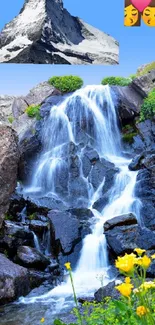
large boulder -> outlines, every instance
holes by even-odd
[[[13,301],[19,297],[20,296],[26,295],[30,290],[29,276],[28,271],[27,269],[11,262],[5,255],[1,254],[0,255],[0,304],[4,304]]]
[[[132,88],[136,90],[141,96],[146,97],[150,91],[154,88],[155,88],[155,70],[150,70],[147,74],[140,76],[136,78],[132,81]]]
[[[39,84],[30,90],[30,92],[24,98],[28,105],[32,105],[33,104],[35,105],[43,103],[47,97],[58,95],[61,95],[61,92],[54,87],[50,85],[47,81],[46,81]]]
[[[90,225],[89,220],[93,215],[91,211],[86,209],[71,209],[68,211],[63,211],[53,210],[49,212],[48,216],[50,221],[51,227],[51,240],[53,253],[55,257],[58,257],[59,262],[62,267],[69,257],[69,259],[74,267],[79,257],[79,254],[82,247],[82,240],[90,231]]]
[[[36,249],[28,246],[20,246],[17,251],[17,254],[16,261],[23,266],[30,268],[34,268],[40,270],[45,270],[48,265],[50,264],[50,260],[40,252]]]
[[[139,114],[140,110],[144,97],[144,95],[138,93],[131,85],[123,87],[119,86],[112,86],[112,89],[116,97],[115,100],[117,104],[118,114],[119,119],[121,124],[124,125],[129,123],[134,120],[135,117]]]
[[[18,152],[17,141],[16,135],[12,128],[8,126],[0,125],[0,190],[1,188],[0,195],[0,228],[1,228],[5,213],[7,212],[9,205],[10,196],[11,196],[15,189],[17,181],[17,173],[19,156]]]
[[[105,229],[105,234],[109,248],[113,253],[116,256],[124,254],[126,252],[132,252],[136,247],[140,247],[147,250],[150,250],[155,248],[155,232],[148,229],[144,227],[143,228],[139,226],[139,225],[135,223],[135,219],[133,216],[133,220],[132,222],[131,214],[129,214],[129,219],[125,216],[125,222],[122,222],[124,217],[116,217],[112,227],[112,221],[110,227],[110,228]]]
[[[104,225],[104,230],[105,232],[110,230],[117,226],[126,226],[130,225],[137,224],[137,220],[135,215],[133,213],[129,213],[127,214],[121,215],[113,218],[106,221]]]
[[[103,302],[103,299],[107,297],[110,297],[114,299],[119,299],[120,295],[120,294],[116,288],[115,288],[117,284],[117,281],[113,281],[111,282],[105,286],[100,288],[99,290],[95,292],[94,297],[95,297],[95,301],[99,302],[97,303]]]

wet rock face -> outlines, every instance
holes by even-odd
[[[144,225],[150,229],[155,230],[155,157],[154,150],[151,154],[151,152],[145,152],[145,157],[141,162],[141,168],[138,173],[137,180],[137,182],[135,192],[136,196],[139,197],[142,203],[141,216],[144,222]]]
[[[29,281],[28,270],[25,268],[15,264],[9,260],[8,259],[5,255],[1,254],[0,255],[0,304],[4,304],[12,301],[16,299],[20,296],[26,295],[30,290],[30,285]]]
[[[155,121],[147,120],[146,121],[136,124],[136,127],[138,131],[139,135],[138,134],[135,138],[134,136],[134,141],[132,146],[135,152],[140,153],[145,150],[149,151],[154,150],[155,150]]]
[[[150,230],[146,228],[141,228],[136,222],[136,218],[131,214],[127,214],[129,215],[121,216],[117,217],[108,221],[105,226],[105,233],[108,245],[111,250],[115,256],[121,255],[127,252],[132,252],[136,247],[140,247],[147,250],[155,249],[155,232]]]
[[[34,268],[40,270],[45,270],[48,265],[50,264],[50,260],[36,249],[28,246],[20,246],[17,251],[17,255],[16,260],[20,265],[30,268]]]
[[[118,53],[119,47],[118,42],[108,35],[87,24],[78,18],[70,15],[68,11],[63,8],[63,4],[61,1],[53,0],[36,0],[35,3],[31,0],[26,1],[19,15],[15,19],[5,26],[0,35],[0,62],[28,63],[69,64],[118,64]],[[26,16],[30,19],[25,19]]]
[[[23,225],[19,223],[9,221],[5,221],[4,224],[3,230],[0,236],[0,241],[1,251],[5,251],[6,250],[8,252],[9,256],[13,258],[17,251],[17,248],[22,245],[29,245],[33,246],[34,244],[34,240],[32,232],[28,229],[28,227]]]
[[[122,87],[118,86],[112,86],[111,88],[113,92],[113,96],[115,100],[118,110],[118,115],[121,126],[129,123],[134,120],[135,117],[139,114],[142,103],[145,96],[141,94],[135,89],[133,88],[132,83],[131,85]]]
[[[18,161],[19,157],[17,145],[17,140],[15,132],[9,127],[8,126],[0,125],[0,189],[1,187],[0,196],[0,228],[1,228],[5,213],[7,212],[9,205],[9,200],[11,196],[15,189],[17,180],[17,175]]]
[[[68,258],[74,267],[79,257],[79,253],[82,247],[82,240],[90,231],[90,227],[89,220],[93,215],[91,211],[87,209],[71,209],[65,212],[59,211],[50,211],[48,215],[50,220],[51,228],[51,239],[53,254],[58,257],[59,262],[62,267]]]

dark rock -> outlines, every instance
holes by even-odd
[[[42,283],[48,280],[49,281],[52,276],[51,274],[41,271],[33,270],[30,269],[29,272],[30,285],[31,289],[39,287]]]
[[[9,221],[5,221],[3,230],[0,235],[0,240],[1,252],[7,251],[10,258],[12,258],[16,253],[19,246],[24,245],[28,245],[33,246],[34,244],[34,240],[32,232],[29,230],[27,226],[24,226],[19,223],[17,223]]]
[[[126,214],[118,216],[115,217],[106,221],[104,225],[104,230],[105,232],[113,229],[114,227],[125,226],[137,224],[137,220],[135,215],[133,213],[129,213],[127,214]]]
[[[39,220],[31,220],[29,224],[29,229],[36,233],[43,234],[43,232],[48,230],[48,222],[44,222]]]
[[[146,121],[136,124],[136,127],[138,131],[139,135],[135,137],[134,136],[134,141],[132,145],[133,149],[137,152],[141,153],[142,150],[155,150],[155,122],[150,120],[146,120]]]
[[[21,181],[25,181],[30,179],[31,177],[32,179],[32,170],[34,170],[35,163],[35,159],[40,152],[42,148],[41,130],[42,128],[42,121],[34,121],[34,122],[31,126],[26,129],[24,133],[20,136],[19,143],[20,158],[19,165],[19,178]]]
[[[95,190],[97,190],[97,189],[101,183],[105,180],[102,191],[104,195],[109,189],[110,189],[113,183],[115,174],[116,174],[117,170],[114,165],[110,162],[109,162],[104,159],[101,160],[103,161],[98,161],[94,164],[89,176],[89,180],[92,184]]]
[[[139,170],[137,177],[137,181],[135,191],[135,195],[141,200],[142,206],[141,213],[141,217],[144,223],[144,225],[152,230],[155,230],[155,158],[154,151],[151,151],[154,153],[148,152],[146,150],[144,159],[141,162],[141,170]]]
[[[113,281],[111,282],[105,286],[100,288],[96,293],[95,291],[94,297],[95,295],[95,300],[99,303],[103,301],[104,298],[109,297],[113,298],[114,299],[118,299],[120,298],[120,294],[118,290],[117,291],[115,287],[116,285],[116,281]]]
[[[0,125],[0,190],[1,188],[0,195],[0,228],[1,228],[4,218],[6,212],[7,212],[9,205],[9,201],[11,196],[15,189],[17,180],[17,172],[19,156],[18,151],[17,144],[17,140],[15,132],[8,126]]]
[[[59,105],[65,100],[65,96],[57,95],[53,95],[51,96],[50,96],[44,100],[40,108],[40,114],[42,118],[43,118],[49,115],[50,111],[52,107],[52,106]]]
[[[52,248],[54,256],[58,257],[61,267],[63,267],[64,263],[68,261],[68,257],[74,267],[79,257],[79,254],[82,247],[82,240],[90,231],[89,217],[90,212],[88,210],[72,209],[68,211],[50,211],[48,215],[51,223],[51,236]]]
[[[26,295],[30,290],[29,276],[28,271],[27,269],[15,264],[8,259],[5,255],[1,254],[0,255],[0,304],[4,304],[13,301],[19,297],[20,296]]]
[[[102,211],[107,204],[108,204],[109,200],[109,194],[107,193],[100,198],[93,204],[93,208],[99,211],[99,212],[103,212]]]
[[[140,155],[136,155],[133,159],[131,163],[130,163],[128,167],[129,167],[129,170],[135,171],[141,168],[141,161],[144,157],[144,155],[142,154]]]
[[[146,97],[150,91],[154,88],[155,88],[155,70],[150,70],[147,74],[140,76],[136,78],[132,81],[132,88],[141,95],[141,96]]]
[[[29,268],[35,268],[39,270],[45,270],[45,269],[50,263],[50,262],[49,258],[45,257],[42,253],[38,251],[34,248],[32,248],[28,246],[20,246],[17,251],[17,254],[16,261],[23,266],[25,266]]]
[[[152,231],[146,228],[141,228],[140,226],[133,224],[135,225],[125,226],[117,226],[112,229],[105,232],[107,242],[109,246],[115,254],[116,256],[124,254],[126,252],[131,252],[135,249],[133,248],[139,247],[146,250],[155,248],[155,232]]]
[[[141,106],[143,101],[144,95],[138,93],[131,85],[123,87],[117,86],[115,86],[111,87],[116,97],[115,99],[117,103],[119,119],[122,125],[125,125],[129,123],[134,120],[134,119],[138,114],[140,111]]]

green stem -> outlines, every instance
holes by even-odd
[[[71,270],[69,270],[69,273],[72,287],[73,291],[74,299],[76,306],[78,314],[79,320],[80,320],[80,324],[83,325],[82,319],[79,309],[78,301],[76,295],[74,284],[74,283]]]

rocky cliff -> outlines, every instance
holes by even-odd
[[[71,16],[67,10],[63,6],[62,0],[25,0],[25,3],[18,16],[5,26],[0,35],[0,62],[25,63],[74,64],[118,64],[118,55],[119,49],[118,42],[110,36],[102,32],[86,23],[79,18]]]

